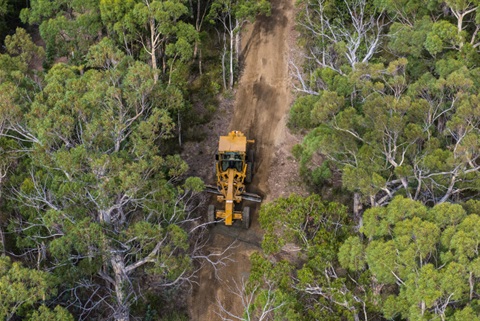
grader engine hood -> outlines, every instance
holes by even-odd
[[[226,136],[220,136],[218,149],[219,153],[228,152],[238,152],[245,153],[247,149],[247,139],[241,132],[237,131],[232,131]],[[252,139],[248,142],[254,142]]]

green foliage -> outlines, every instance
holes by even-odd
[[[327,246],[331,246],[330,242],[336,238],[341,236],[347,230],[338,227],[343,225],[346,221],[346,211],[344,207],[335,203],[329,203],[322,201],[318,195],[312,195],[306,198],[296,195],[292,195],[287,198],[281,198],[272,203],[269,203],[262,207],[259,214],[259,220],[262,227],[266,230],[263,246],[266,253],[274,253],[279,251],[284,244],[291,243],[296,243],[306,250],[310,249],[313,243],[324,241]],[[281,238],[277,233],[281,230]]]
[[[256,16],[260,14],[270,14],[270,2],[265,0],[258,1],[246,0],[217,0],[212,3],[211,8],[208,19],[213,19],[218,18],[222,19],[221,16],[226,15],[234,19],[243,20],[248,20],[253,21]],[[236,30],[237,33],[240,30]]]
[[[423,47],[418,45],[426,42],[427,36],[431,30],[433,25],[428,16],[424,16],[421,20],[417,20],[413,26],[406,25],[399,22],[394,22],[390,27],[389,33],[393,36],[389,39],[388,48],[397,54],[404,55],[409,55],[417,59],[422,57]]]
[[[178,86],[183,87],[182,83],[188,78],[187,67],[194,54],[194,46],[199,40],[198,32],[192,24],[186,22],[182,19],[188,12],[185,0],[153,1],[122,1],[102,0],[99,4],[101,19],[108,31],[110,37],[116,41],[118,45],[123,44],[130,54],[150,62],[155,74],[155,82],[160,73],[168,83],[174,83]],[[157,68],[161,64],[163,68]]]
[[[340,248],[338,254],[339,263],[343,267],[353,271],[362,271],[365,266],[365,259],[364,255],[365,251],[364,245],[363,245],[361,240],[357,237],[352,236],[352,237],[347,238]]]
[[[18,262],[12,262],[10,258],[6,256],[0,256],[0,316],[2,319],[9,320],[17,317],[29,315],[28,320],[74,320],[68,311],[63,308],[58,306],[53,310],[48,309],[45,305],[41,305],[36,311],[35,308],[38,303],[43,302],[56,294],[54,286],[55,282],[54,278],[46,272],[31,269],[24,267]]]
[[[292,129],[311,129],[316,125],[312,118],[312,111],[316,102],[318,101],[319,97],[312,95],[302,96],[296,99],[296,100],[290,111],[290,115],[288,125]]]
[[[476,321],[480,320],[479,316],[478,315],[471,306],[467,305],[464,309],[455,311],[453,320],[457,321],[464,320],[469,320]]]
[[[452,24],[446,21],[439,21],[441,22],[434,23],[432,27],[432,31],[428,33],[425,42],[425,48],[430,54],[435,55],[443,51],[444,47],[460,47],[460,45],[463,40],[463,35],[458,34],[457,28]]]
[[[357,89],[356,99],[348,101],[334,92],[323,91],[317,96],[304,96],[292,110],[291,125],[307,129],[317,125],[305,138],[300,156],[301,170],[311,175],[320,164],[313,156],[317,154],[329,160],[329,167],[341,170],[343,187],[353,192],[360,192],[363,201],[372,205],[380,205],[398,192],[413,199],[434,202],[451,198],[454,190],[465,188],[467,179],[470,192],[474,192],[478,188],[469,177],[476,177],[476,166],[470,161],[478,152],[477,143],[478,131],[469,125],[477,122],[477,115],[470,102],[476,99],[472,89],[476,87],[474,74],[456,59],[440,60],[435,70],[442,76],[437,80],[432,74],[425,74],[416,82],[407,87],[406,67],[409,62],[405,59],[398,59],[385,66],[372,64],[359,66],[349,76]],[[457,146],[463,151],[452,153],[453,146]],[[427,188],[432,183],[440,188]],[[445,139],[448,131],[455,132]],[[464,154],[463,146],[470,151]],[[449,189],[452,178],[454,186]],[[454,101],[451,106],[446,101]],[[456,135],[461,132],[466,134]]]
[[[55,1],[31,0],[19,16],[27,29],[11,30],[5,40],[0,60],[0,151],[2,214],[2,232],[8,227],[8,250],[36,260],[37,268],[50,271],[60,282],[50,282],[48,291],[42,288],[37,291],[41,298],[33,296],[14,317],[29,320],[72,320],[71,315],[56,302],[78,307],[76,317],[101,319],[111,313],[129,310],[133,300],[145,286],[146,279],[155,284],[178,284],[194,272],[190,246],[192,241],[187,229],[191,224],[191,211],[199,206],[197,196],[205,188],[200,178],[186,176],[188,165],[172,151],[180,149],[172,138],[193,128],[188,125],[200,121],[191,106],[199,100],[210,113],[215,108],[220,79],[218,45],[217,34],[209,35],[209,30],[199,38],[200,28],[193,17],[196,4],[185,0],[151,1],[67,0]],[[234,15],[238,22],[233,38],[247,20],[252,21],[258,13],[269,13],[269,1],[236,1]],[[23,5],[10,0],[0,0],[0,34],[7,18],[9,23]],[[192,62],[206,58],[200,70],[193,70]],[[99,302],[93,310],[83,309],[90,299]],[[38,30],[42,39],[32,40],[29,32]],[[193,85],[203,88],[200,94],[191,92]],[[167,318],[164,307],[157,309],[158,314]],[[186,317],[180,313],[172,315],[172,320]],[[53,297],[57,290],[62,292],[62,298]],[[196,81],[196,71],[204,75]],[[45,49],[35,44],[44,42]]]
[[[302,320],[302,313],[298,311],[299,306],[299,302],[295,294],[292,276],[294,266],[285,260],[274,264],[258,253],[254,253],[250,258],[252,265],[250,277],[246,287],[247,293],[252,293],[257,295],[252,306],[248,307],[250,315],[254,315],[265,308],[273,308],[273,314],[274,320],[281,320],[286,318],[289,320]],[[258,285],[268,285],[268,287],[258,287]],[[265,302],[270,298],[270,303]]]
[[[38,310],[33,312],[32,315],[26,320],[33,321],[74,321],[74,319],[72,315],[65,309],[59,306],[56,306],[53,311],[47,308],[47,307],[43,305],[41,306],[40,306]]]
[[[364,245],[357,237],[349,237],[341,248],[351,229],[345,208],[337,203],[323,201],[317,194],[305,198],[295,195],[285,198],[280,198],[268,204],[264,204],[260,211],[260,224],[266,231],[262,245],[263,250],[268,254],[276,254],[285,251],[284,245],[298,246],[297,263],[282,261],[271,261],[259,255],[251,255],[252,269],[249,281],[269,284],[268,289],[273,290],[284,305],[274,312],[274,317],[282,321],[286,314],[288,320],[341,320],[343,316],[352,317],[358,313],[361,306],[360,302],[370,296],[369,291],[362,290],[354,295],[355,284],[345,277],[345,270],[340,268],[340,263],[353,270],[362,272],[365,265]]]
[[[7,36],[5,39],[5,45],[7,53],[12,57],[16,57],[16,59],[24,66],[24,70],[22,67],[22,72],[26,73],[28,66],[33,63],[33,59],[43,59],[44,53],[43,48],[35,45],[32,40],[31,36],[27,34],[25,30],[21,28],[17,28],[16,33],[11,36]]]
[[[478,236],[479,216],[471,213],[476,211],[475,202],[469,202],[468,211],[458,204],[442,203],[430,208],[419,202],[400,196],[395,197],[388,206],[370,208],[364,212],[361,234],[349,236],[341,233],[328,234],[331,230],[320,227],[314,238],[308,238],[308,234],[292,233],[292,222],[302,221],[297,214],[306,211],[296,196],[286,199],[280,199],[262,207],[260,221],[266,232],[263,247],[267,253],[280,253],[285,242],[292,242],[299,246],[302,263],[293,268],[289,263],[269,260],[258,255],[252,257],[252,281],[259,282],[264,277],[266,282],[274,282],[276,289],[288,294],[288,303],[302,320],[340,320],[344,318],[356,318],[360,312],[370,318],[380,314],[387,319],[409,320],[418,319],[451,319],[476,313],[476,296],[470,292],[478,286],[479,266]],[[281,218],[284,209],[291,215],[281,225],[266,219],[266,214],[275,212]],[[302,201],[308,207],[317,209],[323,207],[307,198]],[[308,226],[310,216],[305,216],[301,226]],[[326,306],[329,313],[324,312]]]
[[[171,86],[167,87],[154,82],[154,73],[151,67],[124,54],[108,38],[91,48],[86,56],[88,68],[55,64],[45,76],[45,85],[23,112],[16,104],[15,90],[5,94],[2,111],[14,126],[23,130],[14,133],[20,138],[17,142],[29,151],[30,161],[24,165],[29,168],[13,189],[19,192],[10,201],[17,206],[23,221],[32,223],[35,228],[26,229],[15,223],[10,224],[11,230],[22,231],[17,243],[18,249],[43,248],[46,256],[39,256],[39,265],[49,269],[61,280],[67,297],[76,293],[66,291],[79,283],[87,286],[81,289],[83,296],[96,288],[89,285],[94,278],[99,287],[116,281],[117,286],[108,307],[115,309],[128,309],[119,298],[133,294],[145,274],[161,282],[173,282],[192,270],[188,233],[177,225],[190,215],[190,203],[205,187],[199,178],[189,178],[180,184],[189,166],[177,155],[168,155],[161,145],[172,136],[175,124],[170,115],[183,107],[183,94]],[[54,318],[46,311],[40,311],[31,318]]]
[[[303,1],[299,3],[304,12],[299,14],[301,41],[311,56],[305,59],[303,74],[308,76],[301,80],[302,90],[313,94],[300,97],[291,110],[290,127],[298,131],[310,131],[305,138],[300,158],[302,175],[312,176],[316,167],[323,166],[318,158],[329,159],[329,168],[341,171],[343,187],[352,192],[360,194],[362,202],[372,206],[382,205],[398,194],[433,204],[451,199],[460,191],[471,196],[477,192],[476,173],[478,168],[472,160],[477,158],[478,131],[469,125],[477,122],[462,111],[464,100],[475,99],[479,87],[476,67],[480,55],[472,50],[477,44],[478,36],[472,19],[476,8],[474,2],[454,1],[445,3],[454,16],[446,15],[437,1],[385,1],[381,0],[365,5],[340,1]],[[378,29],[358,22],[352,12],[360,13],[364,21],[371,21]],[[469,152],[457,151],[457,147],[465,145]],[[352,28],[363,33],[358,39]],[[380,19],[375,18],[380,11],[384,16]],[[392,19],[385,26],[383,18]],[[365,52],[369,48],[371,55]],[[377,35],[373,30],[380,30]]]
[[[476,273],[475,262],[478,257],[477,246],[477,231],[476,227],[478,216],[474,214],[468,215],[460,205],[443,203],[430,208],[408,199],[397,197],[385,208],[373,208],[365,211],[363,231],[370,239],[365,248],[365,252],[359,252],[363,245],[358,245],[351,251],[360,253],[360,258],[365,255],[369,270],[378,282],[398,286],[399,294],[391,293],[382,306],[382,311],[387,319],[399,314],[405,319],[412,319],[419,316],[444,317],[448,312],[448,306],[454,302],[461,302],[468,305],[472,300],[468,293],[473,287],[471,276]],[[351,239],[343,244],[340,253],[353,248]],[[342,264],[353,270],[350,262],[354,261],[346,256]]]
[[[100,33],[102,26],[100,19],[98,3],[94,0],[82,1],[73,0],[51,1],[34,0],[30,2],[30,8],[23,9],[21,13],[21,18],[24,23],[35,24],[40,24],[40,33],[46,44],[47,59],[47,63],[50,64],[57,58],[64,56],[74,62],[80,62],[90,46],[96,42]]]
[[[43,75],[37,70],[31,67],[37,62],[43,59],[45,53],[42,47],[35,45],[30,35],[22,28],[17,28],[15,34],[9,35],[5,38],[5,54],[0,54],[0,81],[2,88],[0,92],[2,103],[1,111],[3,119],[12,119],[12,117],[21,117],[22,109],[25,105],[30,104],[34,94],[38,91],[41,80]]]

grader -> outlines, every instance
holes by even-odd
[[[216,179],[216,186],[207,186],[207,191],[212,193],[217,194],[217,201],[225,204],[223,209],[216,210],[215,205],[208,206],[208,222],[214,222],[220,219],[224,220],[225,225],[232,225],[234,220],[241,220],[244,228],[250,227],[250,208],[245,206],[242,211],[235,210],[235,203],[238,204],[245,200],[256,202],[261,202],[261,197],[255,194],[246,192],[245,187],[245,183],[250,183],[252,179],[254,164],[254,154],[253,150],[247,146],[253,144],[255,140],[248,140],[242,132],[238,131],[232,131],[226,136],[220,136],[218,148],[218,152],[215,157],[215,163],[214,168]]]

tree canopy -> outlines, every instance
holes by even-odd
[[[222,74],[221,51],[215,49],[220,41],[214,29],[220,26],[217,17],[218,1],[149,0],[125,1],[31,0],[24,9],[7,0],[0,2],[0,32],[4,45],[0,53],[0,189],[2,211],[0,216],[1,284],[1,319],[45,320],[102,319],[128,320],[172,313],[161,306],[150,308],[152,302],[175,300],[166,296],[164,290],[178,291],[194,277],[197,266],[208,262],[208,254],[201,253],[206,229],[200,222],[204,186],[201,179],[188,175],[188,166],[180,156],[184,122],[188,128],[209,117],[221,86],[217,76]],[[261,10],[256,2],[236,2],[235,19],[253,18]],[[22,28],[3,30],[4,22],[14,13]],[[199,19],[213,22],[202,28]],[[209,61],[196,70],[202,58]],[[192,104],[200,111],[196,115],[192,111]],[[23,263],[11,262],[9,257],[14,257]],[[174,311],[182,318],[186,311]],[[205,53],[201,58],[197,53],[203,49]]]
[[[397,193],[425,203],[435,204],[478,195],[478,125],[476,101],[478,92],[476,37],[473,20],[463,18],[473,14],[478,7],[472,2],[446,2],[446,10],[442,12],[439,5],[433,2],[422,8],[422,2],[409,1],[408,5],[379,1],[369,7],[365,1],[338,1],[337,8],[348,8],[343,14],[329,1],[306,1],[302,4],[308,9],[299,21],[304,31],[302,35],[310,54],[303,74],[298,73],[299,89],[309,95],[298,99],[292,109],[290,123],[292,128],[309,130],[304,142],[296,152],[306,167],[315,172],[308,163],[318,153],[327,159],[326,168],[341,171],[344,188],[353,193],[359,193],[367,206],[386,205]],[[353,50],[362,58],[352,60]],[[331,38],[340,40],[332,48]],[[449,13],[456,18],[456,25],[451,21]],[[437,14],[441,19],[432,19]]]
[[[202,245],[205,230],[195,209],[202,208],[204,183],[198,177],[189,177],[188,166],[179,155],[183,138],[196,123],[209,121],[220,89],[232,90],[237,74],[242,26],[260,14],[270,15],[270,1],[225,0],[29,1],[23,5],[11,0],[0,0],[0,201],[0,317],[6,320],[141,319],[162,318],[170,312],[161,303],[174,300],[168,291],[179,291],[205,260]],[[289,115],[289,127],[305,137],[293,151],[300,164],[300,172],[311,189],[311,196],[292,195],[262,205],[258,219],[264,231],[261,253],[251,255],[252,270],[249,278],[236,285],[235,294],[243,298],[246,320],[478,320],[480,267],[479,248],[480,91],[479,47],[480,1],[433,0],[300,0],[297,12],[300,54],[289,62],[297,97]]]
[[[250,284],[261,284],[264,291],[283,295],[268,316],[275,320],[478,320],[478,308],[477,241],[479,180],[478,63],[479,2],[471,1],[423,1],[305,0],[298,3],[301,58],[290,63],[298,95],[290,111],[289,128],[305,136],[304,140],[292,150],[300,163],[300,173],[310,185],[312,196],[282,198],[262,207],[260,221],[266,232],[262,245],[266,255],[254,256]],[[340,208],[338,202],[346,205],[341,220],[331,218]],[[336,226],[335,231],[314,223],[323,221]]]

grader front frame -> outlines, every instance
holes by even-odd
[[[215,205],[210,205],[208,209],[208,221],[213,222],[223,218],[225,225],[232,225],[234,220],[241,220],[244,228],[248,228],[250,224],[250,207],[244,207],[242,211],[235,210],[235,204],[239,204],[244,200],[248,200],[256,202],[261,202],[261,196],[246,192],[245,183],[251,183],[254,166],[254,155],[253,150],[247,146],[253,144],[255,140],[248,140],[242,132],[238,131],[232,131],[226,136],[220,136],[217,154],[215,164],[216,187],[211,186],[207,186],[207,191],[217,194],[217,201],[225,204],[224,209],[216,210]]]

